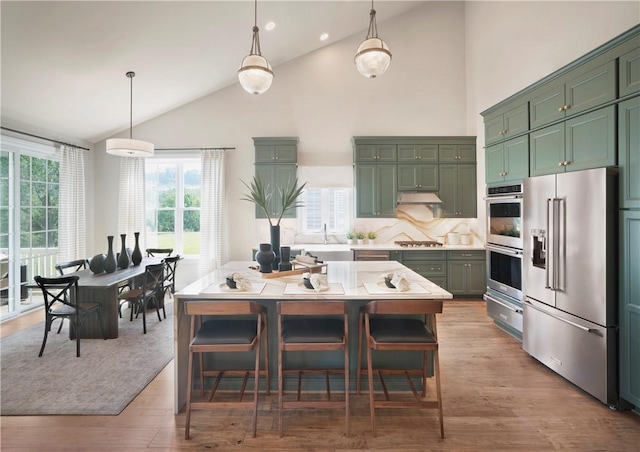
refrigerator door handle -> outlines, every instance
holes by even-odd
[[[576,323],[563,318],[559,317],[537,307],[527,300],[524,301],[528,306],[554,318],[575,327],[588,333],[594,333],[598,335],[599,331],[596,329],[585,327]]]
[[[554,288],[550,283],[550,273],[553,267],[553,260],[554,252],[553,241],[554,237],[550,228],[551,218],[550,207],[552,200],[551,198],[547,198],[546,203],[546,219],[547,243],[547,247],[545,271],[545,288],[553,290]]]
[[[561,214],[560,205],[562,200],[558,198],[554,198],[552,201],[553,215],[552,225],[553,231],[553,253],[551,259],[553,260],[552,277],[552,288],[557,291],[561,289],[559,272],[560,268],[560,253],[561,245],[560,241],[561,227],[560,229],[561,220],[560,216]]]

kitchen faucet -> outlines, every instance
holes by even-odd
[[[325,222],[324,224],[324,243],[325,245],[328,244],[327,227]]]

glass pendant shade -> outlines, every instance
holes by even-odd
[[[258,54],[250,54],[243,59],[240,69],[238,71],[238,78],[240,83],[244,90],[252,94],[258,95],[267,91],[272,83],[274,75],[270,65],[266,58]]]
[[[139,140],[123,138],[115,138],[106,140],[106,151],[108,154],[125,157],[148,157],[154,155],[154,145],[151,143]]]
[[[374,78],[384,73],[389,67],[391,59],[391,52],[385,43],[378,37],[369,38],[362,42],[358,48],[355,58],[355,63],[358,70],[362,75],[368,78]]]

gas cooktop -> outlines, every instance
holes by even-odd
[[[440,243],[435,241],[395,241],[395,244],[402,247],[415,247],[419,248],[430,247],[441,247],[444,245]]]

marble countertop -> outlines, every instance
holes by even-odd
[[[301,274],[274,278],[263,278],[260,273],[250,268],[256,264],[251,261],[232,261],[196,281],[175,294],[177,299],[274,299],[278,300],[295,299],[331,299],[350,300],[393,299],[451,299],[452,295],[432,282],[395,261],[330,261],[327,265],[327,279],[329,290],[322,292],[303,288]],[[405,292],[387,288],[384,284],[382,275],[395,272],[403,271],[411,285],[410,290]],[[252,290],[230,290],[225,283],[225,278],[235,272],[240,273],[251,281]]]
[[[485,248],[484,244],[476,245],[444,245],[441,247],[402,247],[393,243],[387,244],[375,244],[371,245],[367,244],[360,245],[350,244],[300,244],[290,245],[292,250],[298,250],[303,249],[310,252],[319,251],[325,251],[329,252],[338,251],[367,250],[379,250],[402,251],[427,251],[450,250],[484,250]]]

